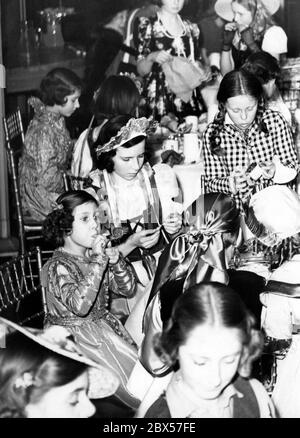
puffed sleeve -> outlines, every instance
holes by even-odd
[[[278,156],[282,164],[289,167],[294,168],[298,173],[299,169],[299,163],[294,143],[293,138],[292,132],[290,127],[284,118],[280,113],[277,112],[272,114],[275,116],[274,121],[270,123],[270,127],[271,135],[273,135],[273,142],[275,154]],[[268,119],[271,121],[271,118]]]
[[[121,295],[130,298],[134,296],[136,292],[137,281],[132,268],[130,264],[126,262],[124,258],[120,255],[119,261],[114,265],[110,266],[109,270],[110,270],[109,278],[110,280],[110,287],[111,291],[117,295]]]
[[[277,55],[285,53],[287,53],[287,36],[284,30],[279,26],[272,26],[265,32],[262,44],[262,50],[267,52],[273,55]]]

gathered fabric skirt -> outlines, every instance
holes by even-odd
[[[74,324],[67,327],[72,334],[76,343],[79,345],[83,353],[89,358],[103,366],[108,368],[118,376],[120,384],[115,394],[123,403],[135,410],[139,405],[141,401],[136,398],[128,391],[127,386],[128,381],[134,367],[138,359],[138,355],[136,346],[131,344],[118,335],[104,319],[100,319],[96,322],[88,319],[79,325]],[[120,329],[125,330],[120,322]]]

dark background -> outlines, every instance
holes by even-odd
[[[82,14],[85,26],[90,29],[97,23],[105,21],[111,15],[123,9],[131,9],[139,6],[144,2],[141,0],[62,0],[63,7],[74,7],[76,11]],[[284,7],[276,15],[276,19],[279,24],[283,26],[288,36],[288,56],[293,57],[300,56],[300,0],[283,0]],[[3,51],[14,46],[18,40],[19,18],[19,0],[1,0],[2,18],[1,16],[2,25]],[[208,8],[212,0],[189,0],[184,8],[183,13],[194,21],[198,21]],[[49,7],[59,7],[59,0],[26,0],[27,12],[27,18],[36,22],[37,18],[37,11]]]

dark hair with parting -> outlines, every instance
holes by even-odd
[[[220,133],[224,125],[226,110],[226,103],[229,98],[235,97],[243,95],[248,95],[257,100],[258,106],[255,119],[261,131],[268,134],[267,128],[263,120],[263,116],[265,109],[264,92],[260,81],[251,73],[242,69],[238,70],[234,70],[226,74],[223,78],[220,84],[217,99],[219,103],[219,110],[214,120],[210,126],[212,128],[210,138],[211,150],[213,154],[222,155]]]
[[[174,304],[171,316],[162,333],[157,335],[154,339],[154,348],[156,352],[169,367],[177,363],[178,357],[178,350],[180,346],[185,344],[191,332],[197,327],[201,325],[209,325],[213,327],[217,325],[226,328],[235,328],[239,330],[242,344],[243,344],[243,351],[239,368],[239,374],[243,377],[249,377],[251,371],[252,363],[261,353],[263,344],[261,332],[255,328],[255,319],[245,305],[237,293],[230,288],[219,283],[212,282],[210,283],[201,283],[193,286],[178,298]]]

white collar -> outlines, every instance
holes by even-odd
[[[232,397],[236,396],[242,399],[243,394],[236,390],[233,384],[229,385],[216,400],[204,400],[198,397],[183,381],[180,374],[180,370],[174,374],[166,392],[166,397],[168,405],[172,418],[185,418],[190,417],[193,412],[197,411],[200,417],[210,416],[217,411],[222,412],[224,409],[229,408]]]

